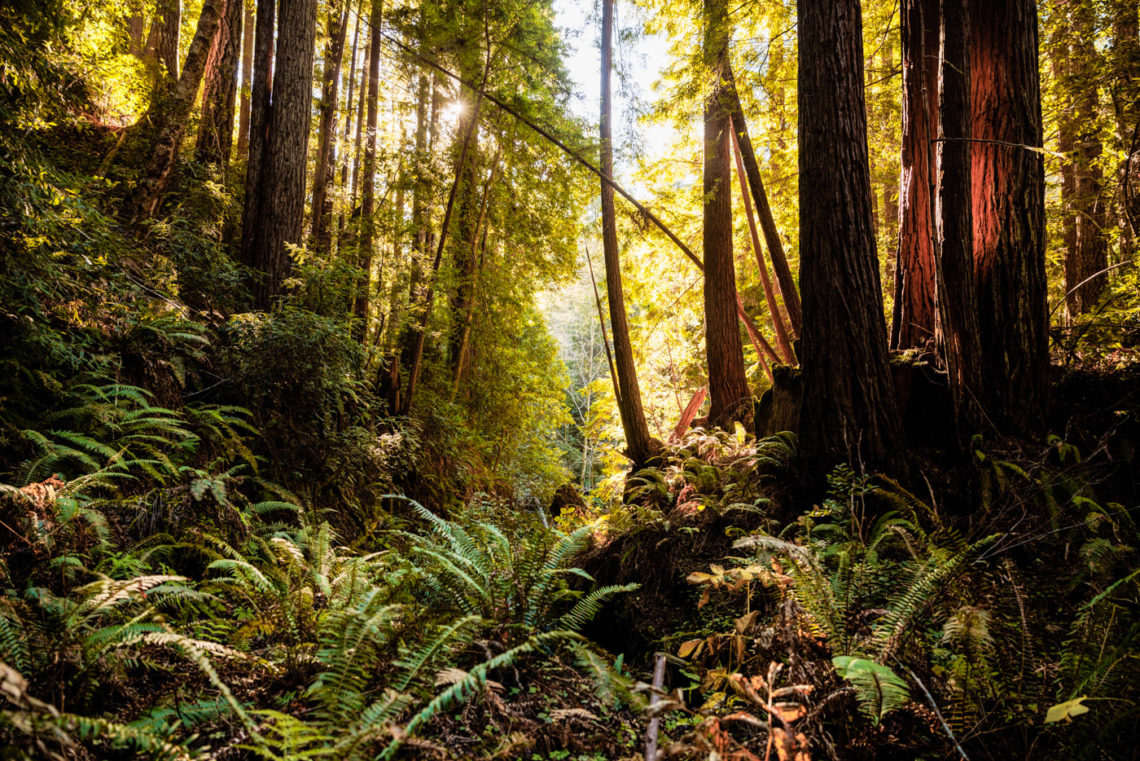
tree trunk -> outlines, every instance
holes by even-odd
[[[273,78],[276,0],[257,0],[252,84],[250,90],[250,120],[248,134],[247,164],[243,204],[242,235],[240,254],[241,261],[252,268],[258,267],[257,253],[259,229],[259,219],[262,212],[261,192],[263,163],[270,113]]]
[[[985,397],[982,376],[977,300],[973,268],[971,189],[971,161],[970,90],[968,0],[942,0],[942,41],[939,64],[939,122],[937,205],[939,267],[937,271],[938,334],[947,366],[960,443],[966,443],[970,435],[978,430],[983,419],[982,401]]]
[[[734,268],[731,187],[732,165],[730,135],[732,124],[722,81],[726,73],[730,28],[726,0],[704,0],[705,26],[703,48],[705,71],[711,79],[711,90],[705,103],[703,188],[705,199],[703,214],[704,276],[704,304],[706,328],[706,347],[711,405],[709,420],[712,425],[724,425],[733,420],[743,420],[751,414],[748,405],[751,395],[744,369],[742,346],[736,312],[736,288]]]
[[[472,308],[476,286],[477,255],[480,158],[479,148],[480,126],[476,121],[468,126],[467,121],[472,116],[466,109],[461,115],[457,125],[459,132],[470,132],[466,159],[458,190],[458,211],[452,249],[454,258],[455,288],[450,299],[452,322],[448,345],[450,368],[454,377],[458,375],[465,334],[466,315]],[[461,57],[460,70],[465,79],[472,80],[478,75],[474,70],[478,60],[477,47]],[[475,94],[461,87],[462,96],[469,102]]]
[[[1122,230],[1120,260],[1130,259],[1135,256],[1135,237],[1140,231],[1140,154],[1133,155],[1133,140],[1140,112],[1140,25],[1138,18],[1140,3],[1136,0],[1123,0],[1117,4],[1113,18],[1113,40],[1111,52],[1113,82],[1110,91],[1113,99],[1116,126],[1115,147],[1126,157],[1121,168],[1121,185],[1127,183],[1131,190],[1123,195],[1119,213],[1120,225]]]
[[[204,0],[195,34],[188,51],[182,78],[177,81],[168,97],[154,99],[147,113],[139,120],[139,124],[157,128],[157,135],[150,159],[133,197],[132,220],[148,219],[156,213],[176,162],[191,110],[199,88],[212,43],[219,29],[223,0]]]
[[[800,334],[802,327],[800,294],[788,263],[778,231],[776,227],[751,141],[731,66],[726,63],[726,70],[724,82],[726,103],[730,111],[749,186],[772,263],[777,285],[787,311],[793,340]]]
[[[272,98],[266,127],[264,151],[257,183],[252,189],[259,200],[257,213],[252,222],[255,229],[249,263],[263,275],[254,287],[255,301],[260,308],[268,308],[281,291],[293,265],[287,245],[302,243],[305,202],[306,157],[309,132],[317,2],[313,0],[281,0],[272,87]],[[261,46],[259,17],[258,47]]]
[[[931,141],[935,138],[938,121],[939,0],[902,0],[901,19],[903,92],[902,115],[902,144],[899,219],[899,244],[897,252],[895,300],[890,342],[892,349],[906,349],[924,346],[934,338],[936,317],[934,236],[935,228],[931,215],[934,205],[931,196],[936,168],[931,165]]]
[[[202,113],[196,147],[196,158],[201,163],[217,165],[222,171],[224,179],[231,152],[237,77],[237,69],[242,37],[242,0],[225,0],[219,27],[206,62],[206,70],[202,101]]]
[[[800,0],[798,7],[799,51],[799,145],[801,252],[801,281],[804,311],[801,359],[805,401],[801,425],[802,456],[809,473],[818,476],[839,462],[898,470],[903,468],[903,437],[887,360],[887,334],[883,317],[871,211],[871,191],[863,91],[861,15],[858,0]]]
[[[345,111],[344,127],[341,143],[344,147],[342,153],[339,184],[340,194],[339,208],[337,213],[338,249],[340,245],[339,234],[344,228],[346,212],[345,211],[348,200],[345,196],[348,184],[350,161],[350,151],[348,150],[353,122],[353,106],[355,102],[354,97],[361,97],[356,94],[356,78],[357,57],[361,23],[362,8],[358,8],[357,16],[350,59],[350,65],[346,73],[347,87],[347,94],[344,111]]]
[[[147,55],[160,64],[159,78],[173,84],[180,79],[179,64],[180,34],[182,9],[181,0],[158,0],[155,13],[148,36],[147,45]]]
[[[354,324],[354,333],[359,341],[366,337],[375,231],[374,208],[379,86],[379,70],[383,5],[382,0],[372,0],[370,51],[368,62],[367,131],[362,170],[361,236],[358,257],[359,272],[353,311],[357,320]]]
[[[242,72],[237,145],[238,159],[246,157],[249,143],[251,96],[251,81],[253,73],[254,47],[254,6],[255,0],[241,0],[244,6],[243,36],[242,51]]]
[[[372,45],[371,36],[365,46],[364,57],[365,62],[362,68],[360,90],[360,95],[358,99],[356,119],[356,131],[354,141],[352,180],[348,203],[349,210],[348,214],[350,218],[356,214],[356,207],[361,176],[361,158],[364,135],[365,106],[369,101],[367,95],[370,89],[370,79],[369,75]]]
[[[449,193],[440,227],[439,238],[432,266],[431,279],[426,290],[422,312],[414,332],[413,346],[409,363],[407,391],[401,402],[401,413],[406,414],[410,411],[422,366],[428,324],[430,320],[434,296],[434,291],[446,244],[449,225],[459,184],[463,173],[473,127],[478,121],[484,94],[481,86],[474,106],[469,128],[463,135],[456,168],[456,174]],[[489,67],[484,73],[484,83],[489,72]]]
[[[637,375],[625,305],[616,222],[614,189],[604,181],[600,183],[603,249],[606,277],[606,286],[613,340],[613,347],[619,393],[618,398],[619,412],[627,446],[626,454],[636,467],[644,464],[652,456],[654,449],[645,418]],[[608,176],[613,177],[611,70],[612,66],[613,0],[602,0],[600,107],[599,125],[601,170]],[[736,332],[735,313],[729,315],[732,326]]]
[[[328,22],[328,38],[324,54],[322,94],[319,116],[317,157],[315,170],[312,206],[312,236],[317,252],[327,252],[331,243],[333,204],[329,190],[335,180],[335,141],[340,75],[347,31],[350,0],[343,0],[343,11],[338,15],[335,8],[330,8]]]
[[[1067,5],[1066,41],[1067,55],[1061,76],[1065,106],[1059,120],[1061,150],[1066,154],[1063,167],[1062,202],[1064,209],[1065,270],[1066,312],[1070,321],[1093,308],[1107,284],[1107,243],[1103,232],[1106,224],[1105,204],[1102,198],[1102,176],[1097,162],[1103,150],[1097,122],[1099,109],[1098,94],[1095,78],[1099,65],[1099,56],[1093,44],[1096,32],[1095,12],[1088,0],[1074,0]]]
[[[1041,152],[1042,132],[1039,87],[1037,17],[1035,0],[995,0],[970,4],[972,122],[974,143],[972,153],[974,267],[978,293],[984,383],[992,396],[991,417],[1009,430],[1031,435],[1041,430],[1048,397],[1048,347],[1045,264],[1044,174]]]

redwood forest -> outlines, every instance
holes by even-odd
[[[1140,759],[1140,0],[0,0],[0,759],[121,760],[966,761]]]

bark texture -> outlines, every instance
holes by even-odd
[[[978,321],[978,308],[973,268],[971,189],[971,144],[968,0],[942,0],[942,41],[939,63],[939,123],[937,205],[939,267],[937,271],[937,289],[939,341],[945,358],[961,444],[980,428],[983,418],[982,401],[985,397],[982,374]]]
[[[195,34],[188,51],[182,76],[167,95],[157,97],[140,121],[140,129],[157,127],[157,136],[146,169],[132,197],[132,220],[150,219],[156,213],[176,162],[192,107],[200,86],[210,48],[218,30],[224,0],[204,0]]]
[[[986,385],[992,397],[992,416],[1009,431],[1032,434],[1041,429],[1048,396],[1048,348],[1045,261],[1044,176],[1042,153],[1042,127],[1039,91],[1037,11],[1035,0],[994,0],[970,4],[972,121],[974,142],[972,154],[974,268],[978,291],[980,335]]]
[[[726,0],[705,0],[704,63],[711,80],[711,91],[705,103],[703,188],[705,199],[703,217],[704,304],[710,401],[710,424],[721,425],[750,416],[749,402],[751,395],[744,370],[742,346],[737,318],[736,286],[734,269],[731,185],[732,167],[731,116],[724,90],[730,30]]]
[[[939,0],[902,0],[901,17],[903,98],[902,143],[899,214],[899,242],[897,253],[895,300],[891,332],[891,349],[903,349],[924,346],[934,338],[936,317],[933,203],[930,192],[934,189],[931,142],[936,137],[938,115]]]
[[[199,162],[218,165],[224,171],[229,162],[233,139],[238,63],[241,51],[242,33],[242,0],[225,0],[218,28],[206,62],[206,69],[202,100],[202,113],[196,147],[196,157]]]
[[[281,0],[272,87],[272,96],[265,130],[264,149],[255,186],[246,188],[255,195],[256,210],[252,220],[253,236],[247,252],[249,264],[262,274],[254,289],[256,304],[267,309],[275,297],[281,293],[284,281],[291,271],[292,261],[287,246],[301,244],[305,197],[305,174],[312,94],[311,84],[314,54],[317,0]],[[258,45],[261,46],[259,18]],[[251,161],[253,140],[251,135]]]
[[[171,83],[175,82],[180,78],[179,59],[180,35],[182,9],[181,0],[158,0],[147,40],[147,55],[160,65],[159,77]]]
[[[799,152],[801,228],[801,282],[804,316],[801,358],[805,400],[801,425],[802,454],[808,472],[819,476],[839,461],[898,470],[903,470],[901,427],[887,362],[887,332],[881,310],[880,288],[872,220],[872,192],[869,172],[863,80],[861,15],[858,0],[800,0],[798,7],[799,49]]]

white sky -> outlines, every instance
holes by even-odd
[[[614,101],[615,175],[619,181],[628,181],[634,167],[630,152],[627,130],[633,128],[642,149],[650,155],[665,151],[674,138],[671,127],[654,125],[647,127],[636,119],[636,99],[643,107],[654,98],[653,86],[667,62],[668,41],[663,37],[638,34],[633,50],[618,43],[618,30],[635,22],[630,4],[615,0],[615,67],[627,73],[625,87],[615,71],[611,81]],[[554,0],[556,20],[570,49],[566,64],[578,95],[571,104],[572,112],[593,124],[597,123],[600,93],[600,63],[599,42],[601,19],[600,3],[595,0]]]

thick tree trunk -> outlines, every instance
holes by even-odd
[[[1123,193],[1118,214],[1122,231],[1120,256],[1122,260],[1135,257],[1136,235],[1140,233],[1140,154],[1132,153],[1137,147],[1133,142],[1140,113],[1140,23],[1138,19],[1140,4],[1137,0],[1123,0],[1117,5],[1113,19],[1113,41],[1111,51],[1113,82],[1111,88],[1116,124],[1115,146],[1126,158],[1121,167],[1121,186],[1127,185],[1130,191]]]
[[[359,272],[353,311],[357,320],[354,324],[354,333],[359,340],[363,340],[367,332],[367,323],[369,307],[375,231],[374,209],[379,87],[379,70],[383,5],[382,0],[372,0],[370,52],[368,61],[367,130],[362,170],[361,235],[358,256]]]
[[[140,124],[150,128],[157,127],[157,135],[148,165],[133,195],[132,219],[138,220],[150,218],[156,213],[176,162],[191,110],[199,89],[211,45],[219,28],[221,7],[226,0],[204,0],[195,34],[188,51],[182,78],[178,80],[167,97],[154,100],[146,115],[140,119]]]
[[[617,230],[614,191],[604,180],[600,185],[601,196],[602,234],[607,296],[612,329],[615,366],[617,376],[619,412],[626,441],[626,454],[636,467],[644,464],[653,454],[654,448],[645,420],[625,305]],[[613,0],[603,0],[601,40],[600,104],[599,126],[601,171],[608,176],[613,177],[611,73],[612,66]],[[729,318],[735,331],[736,323],[734,312]]]
[[[199,162],[218,165],[224,177],[231,153],[237,83],[237,70],[242,38],[242,0],[225,0],[219,27],[206,62],[206,69],[202,100],[202,113],[196,147],[196,157]]]
[[[238,132],[237,145],[237,157],[241,159],[247,156],[249,141],[251,100],[254,53],[254,8],[255,0],[241,0],[244,10],[242,53],[242,66]]]
[[[903,469],[903,437],[887,361],[887,341],[871,217],[871,191],[863,91],[861,15],[858,0],[800,0],[798,7],[799,51],[799,147],[801,238],[801,279],[804,313],[801,359],[805,398],[801,426],[802,456],[809,472],[818,476],[840,461],[893,469]]]
[[[258,0],[256,12],[256,32],[254,45],[253,76],[250,92],[251,101],[245,186],[243,205],[242,234],[240,258],[243,263],[252,268],[258,268],[259,221],[262,210],[261,192],[263,168],[271,106],[271,93],[273,84],[274,48],[276,20],[276,0]]]
[[[703,187],[705,199],[703,214],[704,275],[704,305],[706,328],[706,348],[711,406],[709,420],[714,425],[725,425],[734,420],[743,420],[750,416],[749,402],[751,395],[744,369],[742,345],[737,321],[736,290],[733,253],[731,116],[723,82],[727,69],[727,58],[730,33],[727,0],[704,0],[705,27],[703,49],[706,76],[711,78],[711,90],[705,102]]]
[[[1060,116],[1059,141],[1066,156],[1062,170],[1062,200],[1064,215],[1066,313],[1070,320],[1092,309],[1107,285],[1107,244],[1103,230],[1107,222],[1102,194],[1102,175],[1097,162],[1103,150],[1097,122],[1099,106],[1095,77],[1099,56],[1093,44],[1096,32],[1095,12],[1089,0],[1075,0],[1068,4],[1064,36],[1069,39],[1060,41],[1067,49],[1061,74],[1066,106]]]
[[[960,442],[964,443],[982,424],[984,392],[978,322],[978,309],[973,267],[971,189],[971,155],[969,39],[968,0],[942,0],[942,42],[939,64],[939,123],[937,205],[939,267],[937,271],[937,289],[939,340],[945,357],[956,416]]]
[[[254,288],[256,302],[260,308],[268,308],[282,290],[284,281],[291,271],[292,261],[286,246],[302,244],[305,203],[306,156],[309,132],[317,2],[313,0],[281,0],[270,109],[260,176],[254,190],[260,198],[260,209],[253,222],[256,228],[250,264],[263,275]]]
[[[322,91],[319,115],[317,159],[315,168],[312,207],[312,237],[316,251],[326,251],[330,248],[333,208],[332,198],[329,191],[335,180],[335,141],[340,75],[347,31],[350,0],[343,0],[343,10],[338,14],[335,7],[330,9],[328,21],[328,37],[324,54]]]
[[[724,87],[725,102],[731,112],[733,125],[744,165],[749,187],[772,263],[777,285],[787,311],[793,340],[800,334],[802,328],[801,305],[799,291],[790,269],[769,203],[747,127],[746,120],[736,87],[731,66],[726,64]]]
[[[974,265],[978,294],[984,381],[992,396],[991,416],[1006,429],[1030,435],[1041,430],[1048,397],[1048,344],[1045,265],[1044,181],[1038,64],[1037,12],[1035,0],[993,0],[970,5],[973,149],[972,154]]]
[[[936,168],[931,165],[931,141],[935,138],[938,121],[939,0],[902,0],[901,19],[903,96],[902,146],[899,215],[899,243],[897,251],[895,300],[890,343],[892,349],[905,349],[924,346],[934,338],[936,315],[935,290],[934,224],[931,215],[934,206],[930,195]]]

